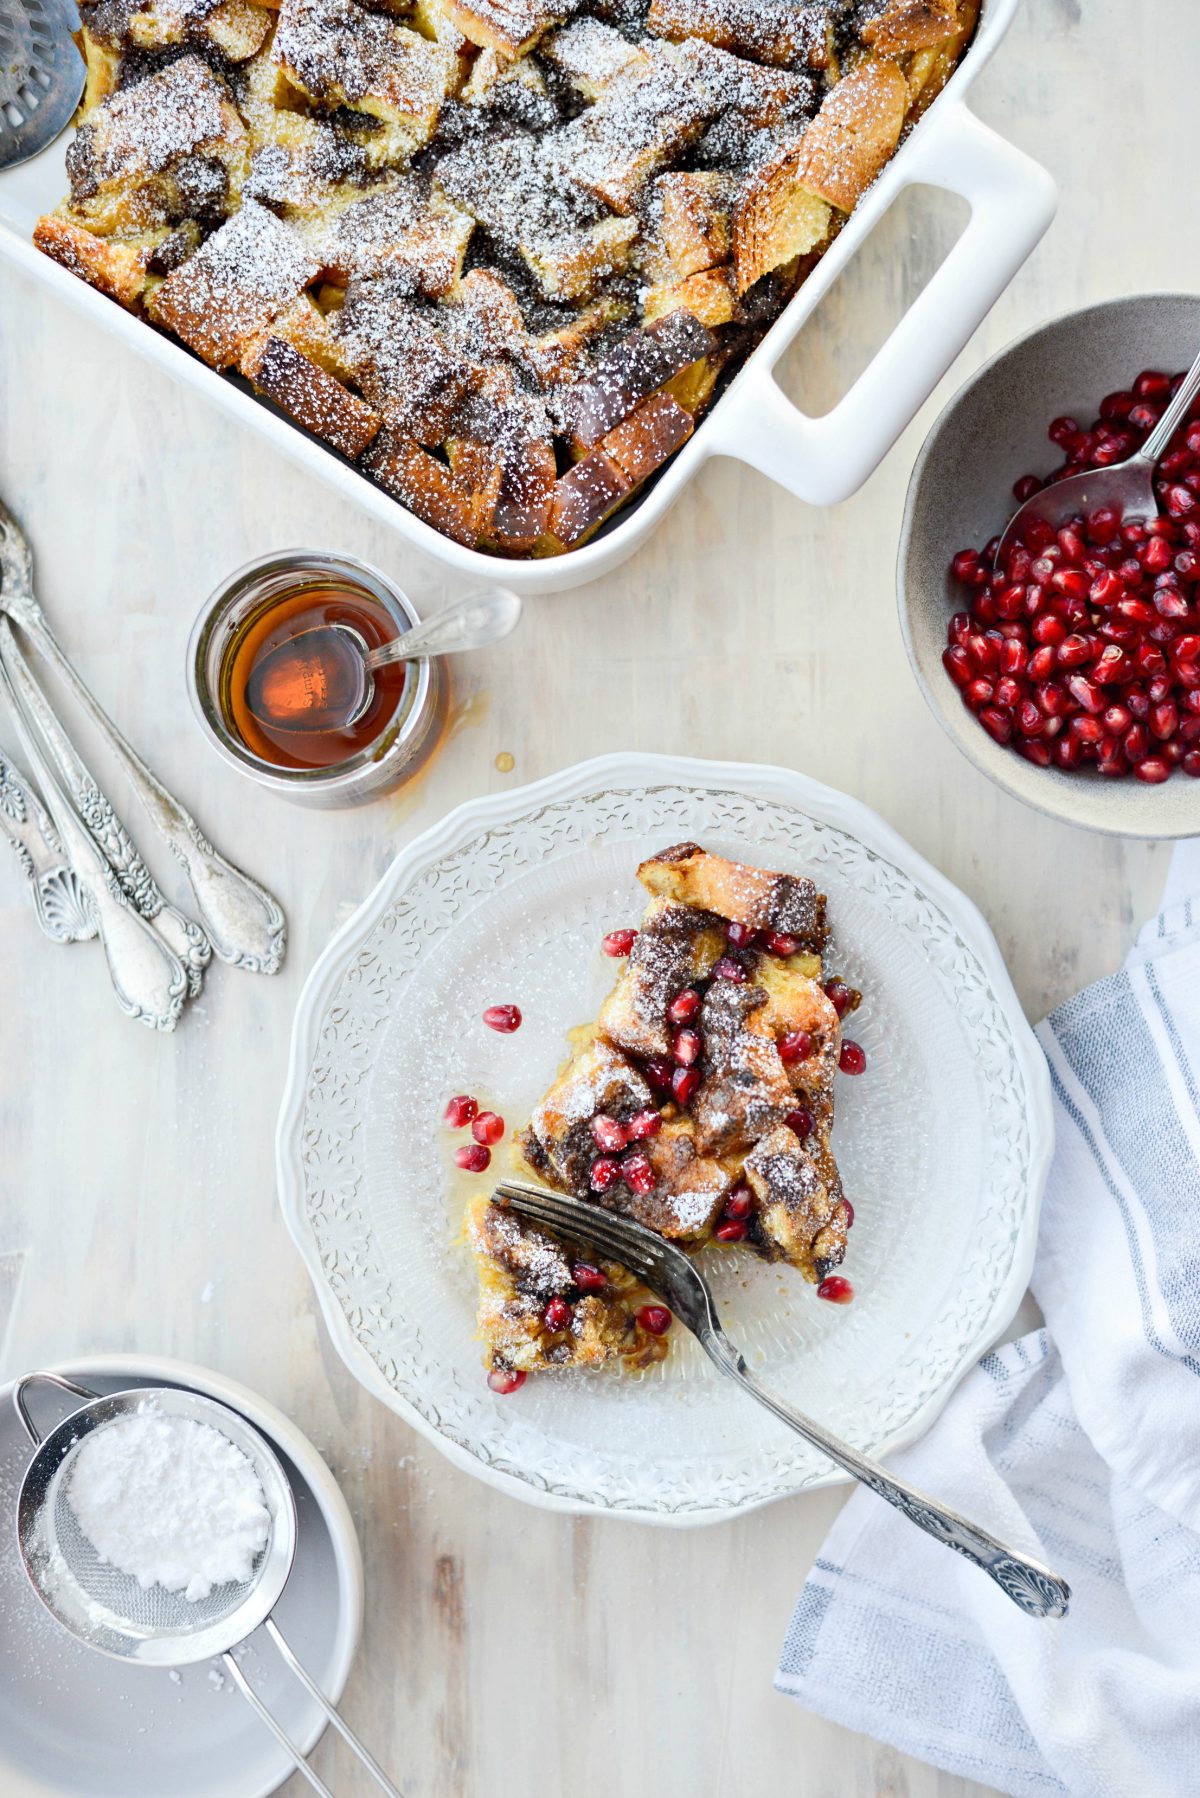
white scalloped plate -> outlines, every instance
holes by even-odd
[[[463,805],[408,847],[316,964],[300,1000],[276,1151],[283,1214],[310,1271],[333,1341],[356,1376],[462,1466],[519,1498],[559,1508],[675,1523],[710,1521],[843,1476],[720,1377],[680,1332],[665,1363],[647,1373],[535,1378],[506,1400],[488,1392],[474,1329],[474,1274],[456,1233],[471,1179],[456,1172],[440,1114],[451,1092],[474,1091],[516,1125],[564,1058],[566,1029],[591,1017],[615,970],[597,949],[604,930],[637,921],[644,898],[633,871],[643,856],[682,839],[774,868],[811,874],[829,895],[833,940],[829,963],[868,995],[852,1027],[869,1054],[867,1074],[841,1083],[835,1145],[857,1216],[845,1269],[858,1294],[848,1308],[824,1304],[792,1270],[763,1266],[743,1250],[704,1252],[728,1330],[764,1378],[860,1447],[881,1454],[912,1440],[929,1424],[957,1380],[1009,1322],[1027,1283],[1053,1130],[1047,1071],[989,930],[976,908],[861,804],[788,770],[622,754],[580,764],[543,782]],[[487,1030],[480,1014],[492,1002],[518,1002],[526,1021],[511,1037]]]

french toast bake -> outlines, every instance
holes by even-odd
[[[811,881],[732,862],[688,842],[668,849],[640,865],[637,875],[651,897],[620,974],[591,1026],[572,1032],[573,1053],[515,1140],[519,1156],[543,1183],[627,1215],[689,1251],[709,1242],[741,1242],[767,1261],[785,1262],[819,1287],[843,1260],[852,1215],[830,1144],[836,1073],[844,1062],[841,1017],[859,1002],[844,982],[824,980],[825,901]],[[581,1262],[550,1234],[481,1199],[471,1207],[467,1228],[481,1278],[480,1328],[492,1373],[513,1374],[622,1359],[643,1367],[664,1353],[670,1317],[623,1270]]]
[[[688,438],[721,385],[774,319],[957,62],[974,29],[979,0],[371,0],[80,0],[87,85],[67,163],[70,197],[34,228],[39,249],[256,391],[452,540],[507,556],[555,555],[585,542]]]

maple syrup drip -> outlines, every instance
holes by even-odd
[[[219,703],[227,726],[252,754],[271,764],[290,769],[320,769],[335,766],[373,743],[396,713],[404,692],[408,670],[403,662],[382,667],[373,674],[373,696],[361,718],[325,729],[296,729],[294,712],[285,705],[276,717],[263,701],[264,684],[259,676],[265,662],[302,633],[341,624],[355,630],[371,650],[393,640],[397,634],[395,620],[380,602],[363,590],[322,580],[307,582],[290,591],[268,597],[239,628],[226,650],[219,677]],[[340,665],[324,671],[317,665],[309,671],[313,681],[335,681],[343,674]],[[337,632],[330,638],[316,636],[309,640],[316,647],[325,641],[337,646]],[[254,710],[248,701],[248,689],[254,696]]]

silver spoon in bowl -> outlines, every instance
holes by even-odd
[[[1000,568],[1016,544],[1023,541],[1028,524],[1037,518],[1056,530],[1070,519],[1107,506],[1123,520],[1144,522],[1158,516],[1159,508],[1153,485],[1154,470],[1200,387],[1200,358],[1199,354],[1163,414],[1140,448],[1124,461],[1105,467],[1089,469],[1041,489],[1018,507],[1001,536],[993,563]]]
[[[371,648],[358,630],[340,622],[312,626],[268,652],[254,668],[245,688],[245,704],[260,723],[300,733],[321,733],[350,727],[368,711],[375,693],[374,673],[389,665],[467,651],[489,645],[508,635],[519,621],[523,604],[515,593],[501,588],[470,595],[379,647]]]

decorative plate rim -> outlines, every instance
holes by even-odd
[[[898,869],[942,910],[981,965],[1011,1036],[1013,1059],[1024,1083],[1029,1133],[1028,1178],[1010,1265],[986,1317],[941,1384],[902,1426],[871,1447],[879,1457],[912,1443],[930,1426],[960,1379],[1006,1328],[1026,1290],[1033,1262],[1041,1200],[1055,1142],[1049,1077],[1045,1059],[1021,1007],[991,929],[974,903],[863,803],[795,771],[765,764],[726,762],[624,751],[579,762],[533,783],[465,801],[403,847],[365,900],[336,931],[308,973],[298,1001],[276,1136],[277,1188],[284,1221],[309,1275],[331,1340],[354,1378],[432,1442],[454,1464],[514,1498],[563,1513],[620,1517],[672,1526],[689,1526],[731,1518],[790,1495],[785,1489],[719,1506],[672,1511],[624,1506],[547,1489],[490,1462],[450,1438],[390,1384],[356,1335],[329,1281],[306,1206],[301,1136],[306,1088],[327,1004],[363,943],[401,892],[432,864],[480,832],[567,799],[607,789],[673,782],[694,789],[724,787],[753,800],[791,805],[822,824],[844,832]],[[791,1492],[844,1482],[846,1476],[834,1468],[798,1482]]]

